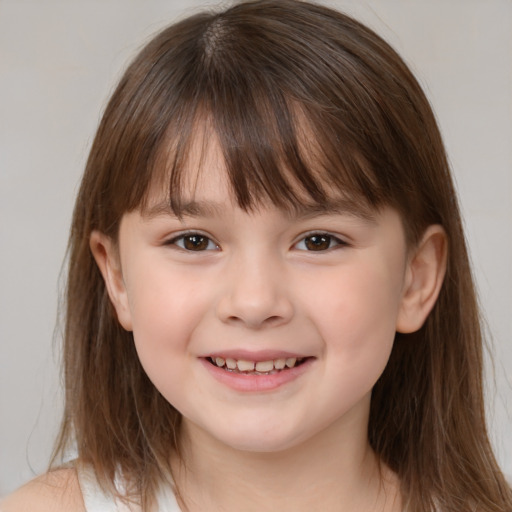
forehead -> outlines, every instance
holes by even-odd
[[[202,128],[190,141],[186,155],[179,170],[179,187],[172,187],[172,172],[177,172],[175,155],[170,156],[165,167],[167,172],[161,173],[159,179],[155,179],[151,185],[147,199],[141,211],[144,217],[148,218],[167,213],[179,216],[189,216],[212,217],[219,216],[228,208],[241,207],[236,188],[236,182],[230,173],[217,134],[210,128]],[[292,216],[301,216],[318,215],[324,213],[340,213],[352,215],[368,220],[375,220],[376,209],[371,207],[364,198],[333,187],[321,176],[320,165],[316,170],[316,179],[323,185],[324,193],[321,200],[315,200],[297,177],[292,169],[283,165],[279,171],[289,184],[289,195],[276,204],[269,195],[261,194],[253,197],[250,204],[243,210],[253,210],[277,207],[284,212]],[[314,170],[314,161],[310,152],[310,164]],[[245,169],[236,169],[238,175],[243,175]]]
[[[306,203],[321,206],[343,197],[345,201],[351,200],[362,212],[373,213],[386,203],[388,195],[383,195],[374,170],[361,155],[359,150],[329,115],[315,113],[309,105],[286,97],[277,102],[262,95],[259,103],[234,109],[232,105],[203,100],[181,105],[180,113],[167,124],[166,133],[155,145],[154,158],[149,166],[143,192],[135,207],[143,212],[149,205],[166,197],[175,213],[180,213],[182,202],[188,202],[200,193],[217,194],[235,201],[242,210],[250,210],[263,205],[272,205],[283,210],[293,210]]]

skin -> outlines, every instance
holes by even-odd
[[[442,227],[430,226],[418,247],[408,250],[400,216],[389,207],[369,216],[348,206],[343,197],[330,198],[339,208],[311,212],[307,207],[292,214],[264,203],[248,213],[239,208],[231,194],[218,147],[212,142],[190,167],[202,171],[192,175],[185,199],[187,207],[182,218],[172,215],[158,189],[152,191],[147,212],[129,212],[122,218],[117,246],[99,233],[93,234],[90,244],[104,276],[121,325],[132,332],[141,363],[156,387],[183,415],[182,445],[186,466],[176,466],[176,477],[190,510],[237,510],[243,502],[245,510],[275,510],[278,505],[292,510],[338,510],[341,502],[346,510],[400,510],[397,481],[387,469],[380,470],[366,438],[371,390],[388,361],[396,331],[411,332],[420,328],[436,300],[444,273],[445,245]],[[219,377],[206,358],[216,356],[261,361],[282,355],[308,358],[302,372],[290,380],[270,389],[256,384],[241,389]],[[342,457],[332,457],[332,446],[337,446]]]
[[[348,208],[342,197],[331,197],[338,209],[290,213],[264,203],[249,213],[238,208],[231,194],[218,148],[213,142],[198,161],[209,163],[205,171],[192,176],[185,200],[190,205],[181,219],[171,214],[157,186],[151,193],[148,212],[134,211],[123,215],[117,243],[97,231],[91,235],[91,246],[123,328],[132,331],[140,361],[156,388],[183,414],[182,446],[185,464],[175,466],[175,476],[189,510],[250,510],[341,510],[401,510],[398,481],[391,471],[379,464],[368,443],[366,434],[372,388],[387,363],[396,331],[411,332],[420,328],[436,300],[444,274],[446,246],[443,230],[438,226],[429,226],[417,248],[408,249],[400,216],[390,207],[369,216]],[[306,358],[306,363],[291,378],[283,380],[261,376],[248,376],[242,387],[208,362],[209,356],[225,356],[256,361],[292,356]]]
[[[61,469],[40,476],[26,484],[8,497],[0,503],[0,511],[5,512],[85,512],[85,506],[82,497],[76,473],[74,469]]]
[[[371,388],[384,369],[392,347],[404,284],[407,254],[398,215],[390,210],[369,221],[342,214],[330,214],[297,220],[273,208],[248,214],[226,201],[226,191],[206,186],[196,190],[195,201],[214,205],[218,214],[188,217],[182,221],[165,214],[146,219],[137,212],[127,213],[121,224],[119,242],[120,266],[112,272],[120,319],[126,329],[133,330],[136,348],[143,366],[157,388],[183,415],[188,429],[202,429],[227,445],[241,450],[261,452],[284,450],[306,441],[334,423],[344,424],[355,407],[364,426]],[[271,390],[243,392],[217,381],[205,367],[205,357],[213,355],[232,355],[235,359],[268,360],[274,352],[290,356],[311,358],[307,371],[292,381]],[[209,236],[211,249],[199,251],[182,249],[179,245],[186,242],[175,237],[189,230]],[[333,247],[320,251],[303,250],[305,234],[331,232]]]

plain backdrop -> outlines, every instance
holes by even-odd
[[[60,416],[58,331],[53,342],[58,304],[59,273],[63,263],[72,205],[92,137],[108,97],[125,64],[151,35],[170,22],[196,11],[205,1],[163,0],[0,0],[0,495],[10,491],[46,467]],[[512,0],[339,0],[325,3],[341,8],[367,23],[390,42],[412,67],[432,102],[444,136],[458,186],[480,295],[494,347],[496,378],[489,377],[489,426],[496,451],[505,473],[512,475],[512,35]]]

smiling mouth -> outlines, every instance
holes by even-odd
[[[250,375],[271,375],[297,367],[303,364],[308,358],[300,357],[280,358],[272,360],[254,362],[242,359],[238,360],[232,358],[214,357],[209,357],[205,359],[215,366],[229,372]]]

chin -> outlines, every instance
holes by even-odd
[[[243,452],[267,454],[282,452],[286,451],[295,447],[297,443],[291,442],[287,440],[277,439],[266,439],[261,436],[257,439],[230,439],[224,444],[227,444],[234,450]],[[219,441],[223,442],[225,441],[221,440]]]
[[[282,428],[271,428],[260,426],[243,424],[245,425],[230,425],[232,427],[221,432],[217,431],[211,433],[218,441],[234,450],[246,452],[261,453],[273,453],[282,452],[295,447],[305,440],[296,432],[292,432]]]

